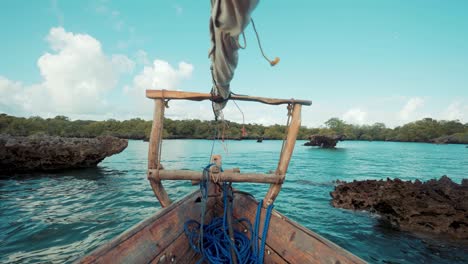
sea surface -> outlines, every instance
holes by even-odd
[[[297,222],[318,233],[371,263],[468,263],[468,246],[448,240],[422,237],[395,230],[382,223],[377,215],[334,208],[330,205],[330,192],[334,189],[334,180],[355,180],[397,178],[408,180],[428,180],[447,175],[459,184],[463,178],[468,178],[468,149],[463,145],[438,145],[419,143],[405,143],[350,141],[340,142],[337,149],[321,149],[302,146],[303,142],[298,140],[284,186],[275,203],[275,208]],[[9,179],[0,179],[0,263],[70,263],[158,211],[160,207],[146,178],[148,142],[130,141],[127,149],[120,154],[107,158],[95,168],[49,173],[22,175],[12,175]],[[276,168],[282,141],[266,141],[259,143],[252,141],[237,141],[215,142],[204,140],[165,140],[163,146],[162,162],[166,169],[184,169],[201,170],[208,162],[213,144],[214,152],[223,155],[223,168],[239,167],[242,172],[252,172],[265,173]],[[164,182],[166,189],[172,199],[179,199],[197,188],[186,182]],[[238,184],[234,187],[253,193],[260,200],[266,192],[268,186],[256,184]]]

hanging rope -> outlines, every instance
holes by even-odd
[[[233,101],[232,99],[233,102],[240,112],[242,116],[242,122],[241,137],[246,137],[247,135],[247,133],[245,127],[245,117],[243,112],[234,99]]]
[[[258,44],[259,47],[263,57],[269,62],[271,66],[274,66],[279,63],[280,59],[281,58],[275,57],[275,59],[274,60],[270,60],[265,54],[262,47],[259,35],[255,26],[254,20],[252,18],[251,20],[254,31],[255,32]]]

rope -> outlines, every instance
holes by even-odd
[[[247,135],[247,133],[245,129],[245,118],[244,113],[238,105],[235,100],[232,100],[240,112],[242,116],[242,127],[241,131],[242,133],[242,137],[246,137]]]
[[[224,210],[223,217],[216,217],[208,224],[204,224],[208,195],[209,173],[209,167],[216,165],[211,163],[204,168],[202,181],[200,181],[200,189],[202,196],[201,203],[202,201],[201,223],[194,220],[188,220],[184,225],[184,231],[188,239],[191,248],[202,256],[198,263],[205,261],[209,263],[229,263],[258,264],[263,263],[267,234],[273,205],[269,205],[265,215],[264,226],[259,249],[258,245],[258,235],[263,201],[259,202],[257,209],[254,229],[248,219],[244,218],[234,220],[232,224],[242,224],[246,226],[251,235],[251,240],[243,233],[237,230],[233,230],[232,235],[235,240],[231,240],[229,233],[228,217],[233,217],[233,203],[229,201],[233,199],[233,194],[231,186],[226,182],[222,183]]]
[[[261,246],[258,257],[257,263],[263,263],[264,258],[265,246],[267,237],[267,233],[269,228],[269,224],[271,217],[271,213],[273,208],[273,204],[270,204],[267,208],[266,217],[265,215],[265,220],[261,242]],[[263,201],[260,202],[259,205],[263,205]]]
[[[262,47],[259,35],[255,26],[254,20],[252,18],[251,20],[254,31],[255,32],[258,44],[259,47],[262,55],[265,59],[266,60],[270,63],[271,66],[275,66],[279,61],[280,60],[277,56],[273,61],[268,58],[265,54]]]

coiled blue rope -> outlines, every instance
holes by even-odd
[[[251,235],[251,240],[242,232],[234,230],[234,241],[231,240],[228,232],[227,217],[232,217],[232,212],[233,204],[228,202],[229,197],[228,193],[232,193],[228,185],[225,181],[222,186],[224,207],[223,217],[215,217],[209,224],[203,225],[206,211],[206,203],[208,198],[209,168],[215,164],[210,164],[203,169],[203,178],[200,182],[200,190],[202,195],[201,204],[202,202],[201,223],[194,220],[188,220],[184,225],[184,231],[188,239],[191,248],[202,256],[198,263],[202,263],[205,260],[211,263],[233,263],[233,257],[231,254],[231,248],[236,255],[237,263],[242,264],[256,264],[263,263],[267,233],[271,216],[273,205],[269,205],[266,212],[264,226],[260,246],[258,249],[258,232],[263,201],[259,202],[256,215],[254,229],[248,219],[244,218],[238,219],[234,223],[238,224],[240,223],[246,225]]]

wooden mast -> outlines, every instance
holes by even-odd
[[[287,137],[282,149],[280,156],[280,158],[276,172],[277,177],[279,177],[280,181],[274,184],[271,184],[269,189],[265,197],[263,206],[266,207],[274,202],[281,189],[283,181],[284,181],[289,164],[295,145],[297,137],[298,132],[301,124],[301,104],[294,104],[292,108],[291,118],[291,122],[288,128]]]
[[[156,170],[155,173],[148,174],[148,180],[149,180],[154,193],[163,208],[171,204],[171,202],[158,176],[159,172],[162,168],[162,166],[160,163],[160,149],[162,146],[162,138],[163,128],[164,114],[165,106],[164,99],[154,99],[155,104],[153,120],[151,133],[149,142],[148,165],[148,170]]]

